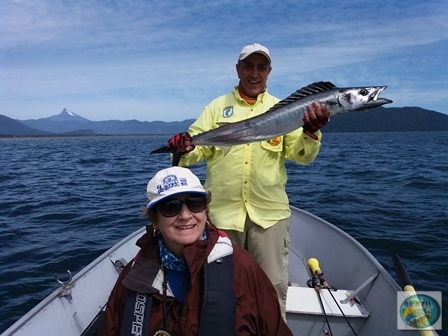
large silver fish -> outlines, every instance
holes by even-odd
[[[304,126],[303,116],[307,106],[316,101],[326,104],[331,116],[346,112],[364,111],[393,102],[389,99],[379,98],[379,94],[388,86],[338,88],[330,82],[316,82],[300,89],[275,105],[263,114],[233,123],[229,123],[196,135],[192,137],[192,144],[196,146],[221,146],[225,147],[267,140],[283,135]],[[162,147],[150,153],[168,153],[167,147]]]

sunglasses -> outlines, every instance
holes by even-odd
[[[173,217],[179,214],[181,210],[183,204],[185,204],[189,210],[194,213],[199,213],[205,210],[206,204],[206,196],[189,196],[184,201],[177,199],[170,199],[166,201],[161,203],[157,206],[162,216],[167,217]]]

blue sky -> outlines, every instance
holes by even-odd
[[[316,81],[331,81],[338,87],[377,85],[388,85],[382,96],[394,100],[393,106],[416,106],[448,113],[448,0],[389,1],[358,1],[334,0],[330,1],[282,0],[145,1],[135,0],[51,0],[0,0],[0,113],[19,120],[43,118],[57,114],[64,108],[91,120],[155,120],[172,121],[195,118],[212,99],[230,91],[237,82],[235,63],[243,46],[255,42],[262,43],[270,49],[273,69],[268,81],[268,91],[281,99],[302,87]]]

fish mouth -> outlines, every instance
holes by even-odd
[[[388,87],[386,86],[380,86],[369,95],[368,101],[364,103],[362,107],[358,110],[362,110],[369,109],[381,106],[385,104],[388,104],[393,102],[392,100],[385,98],[379,97],[382,91],[386,89]]]
[[[386,86],[382,86],[384,87],[380,87],[371,94],[369,98],[370,98],[369,101],[372,100],[376,101],[377,100],[378,100],[380,94],[383,90],[387,88]]]
[[[383,90],[384,91],[387,87],[388,86],[383,86],[381,87],[380,87],[370,95],[370,100],[368,101],[380,102],[383,104],[392,103],[393,101],[389,99],[385,98],[380,98],[379,96]]]

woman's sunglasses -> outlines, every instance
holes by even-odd
[[[201,195],[202,196],[193,196],[187,197],[184,201],[177,199],[170,199],[166,201],[159,203],[157,206],[162,216],[167,217],[173,217],[179,214],[181,210],[183,204],[185,204],[189,210],[194,213],[198,213],[203,211],[206,206],[206,197]]]

